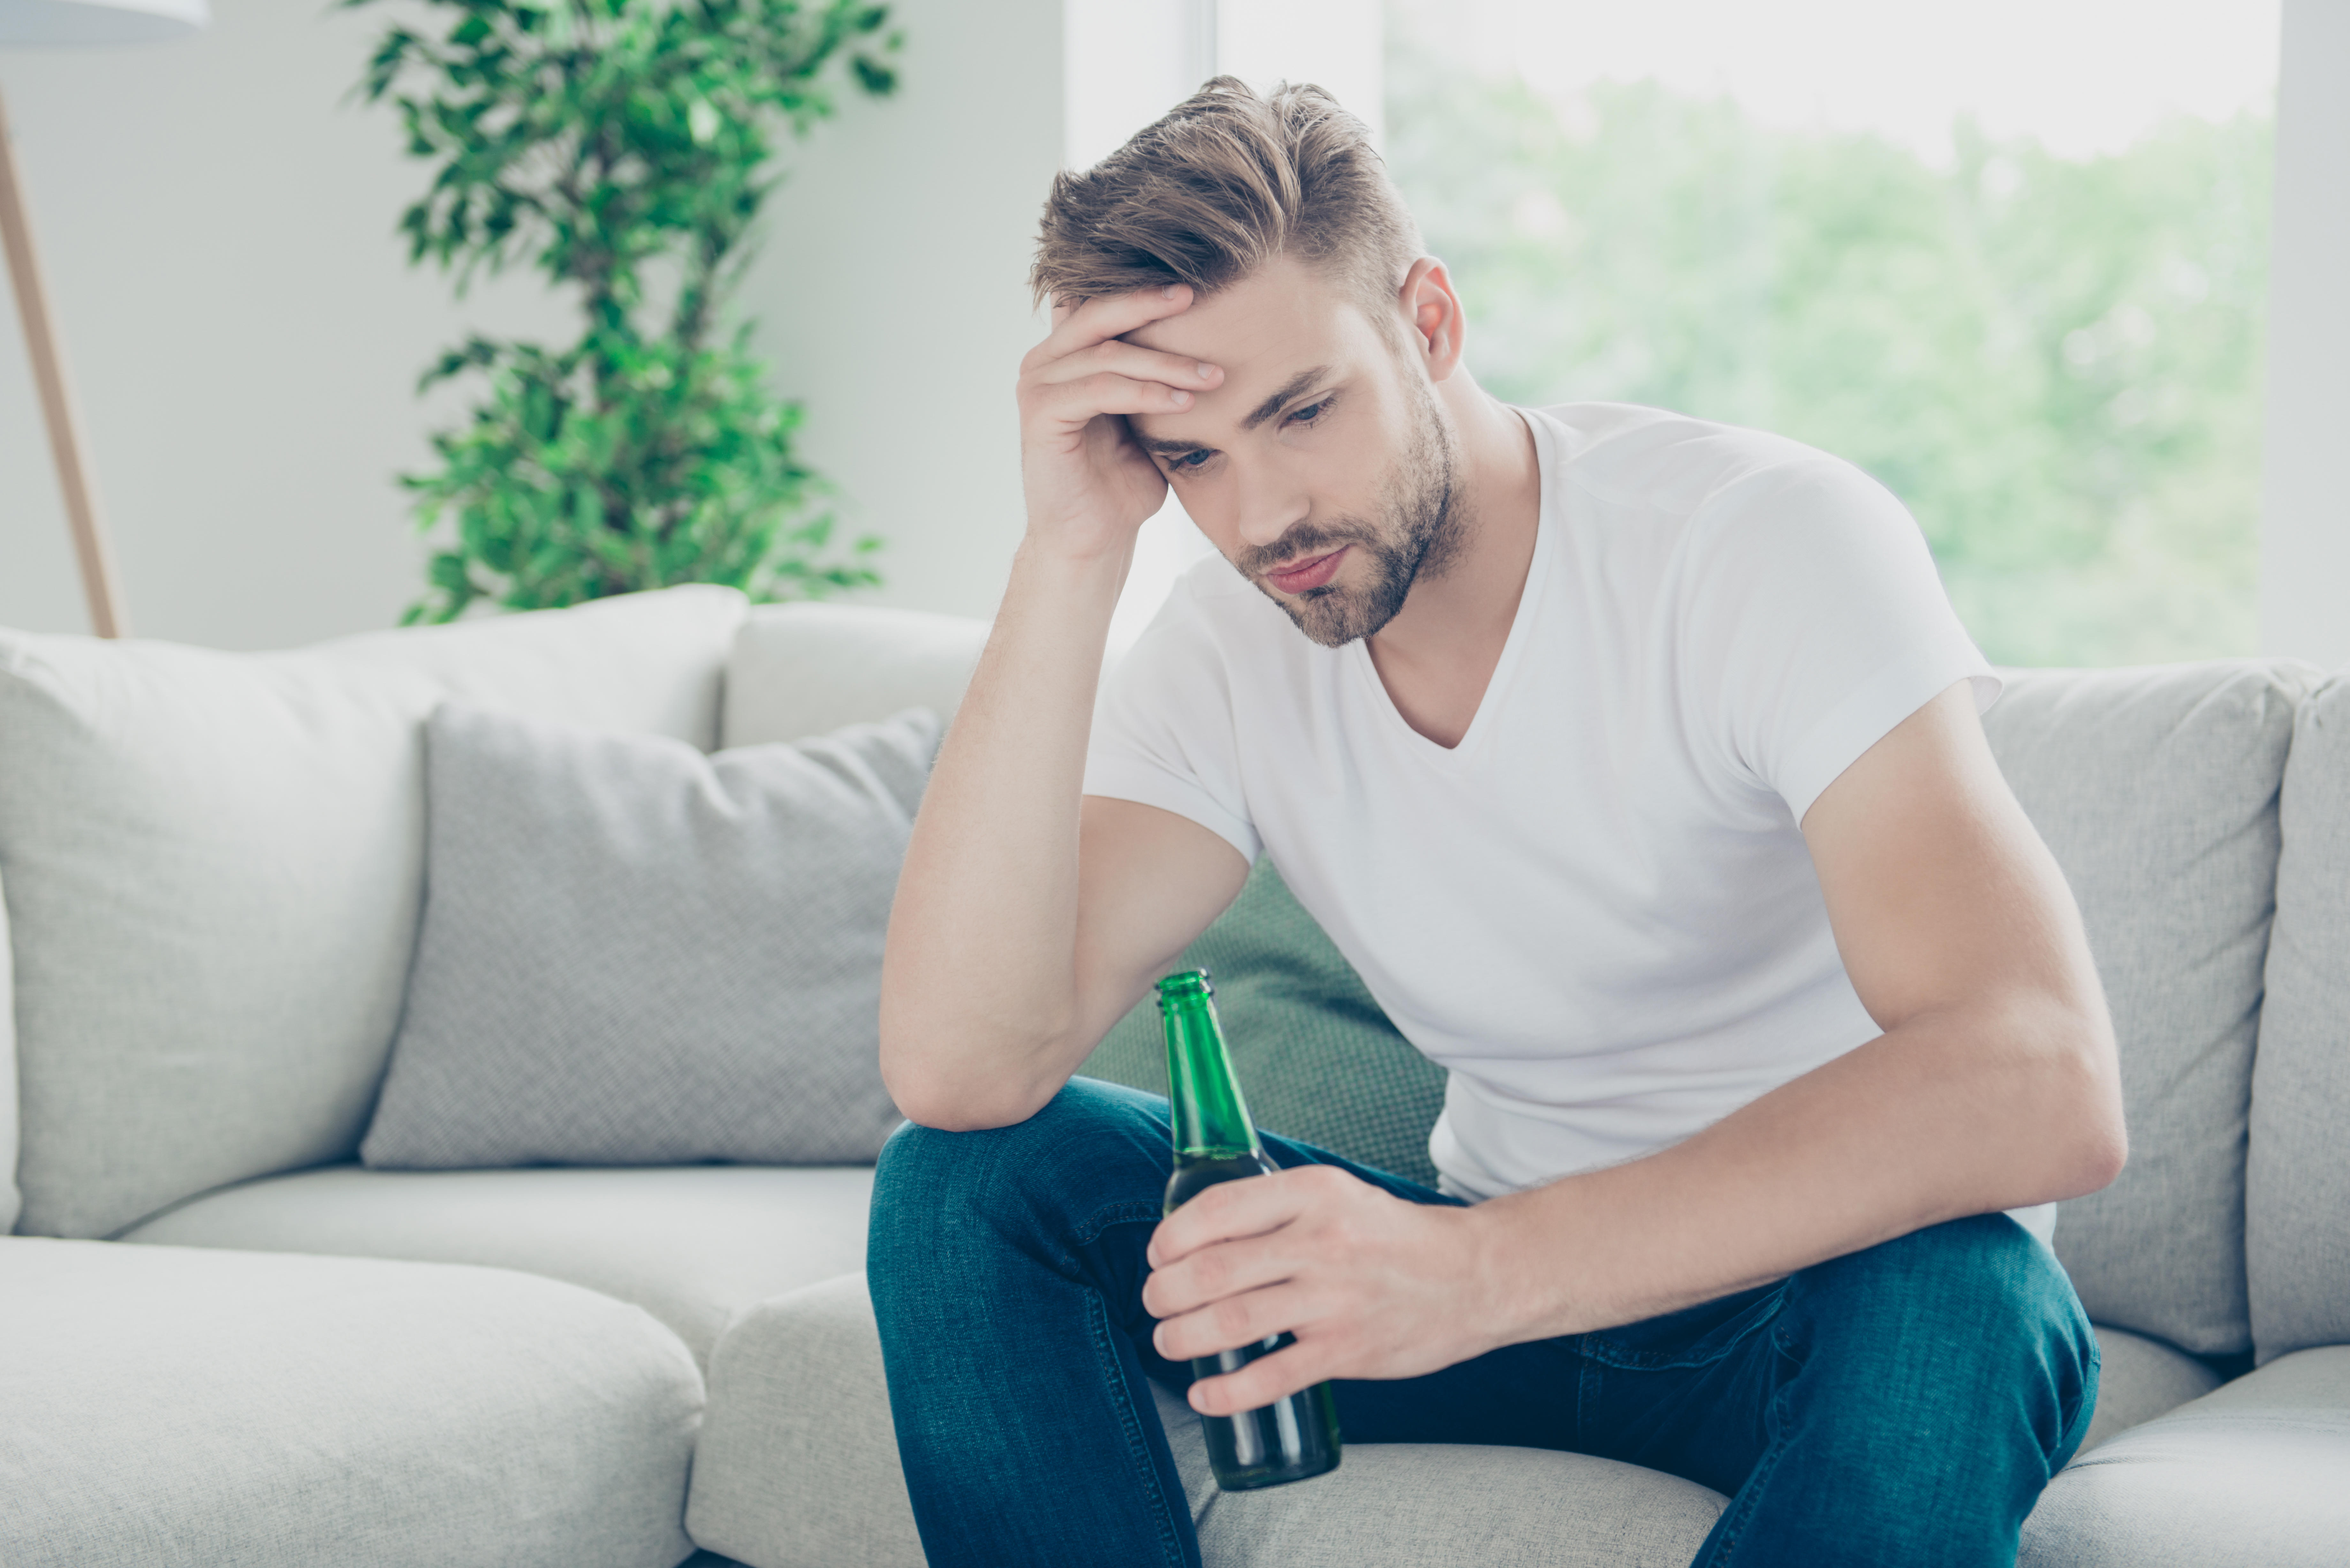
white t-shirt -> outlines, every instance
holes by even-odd
[[[1968,677],[1986,709],[2000,683],[1952,612],[1919,529],[1894,496],[1851,465],[1788,440],[1633,406],[1581,404],[1524,412],[1539,452],[1543,495],[1534,552],[1513,627],[1471,728],[1451,751],[1415,732],[1395,710],[1362,643],[1320,648],[1219,556],[1200,562],[1110,678],[1091,745],[1085,792],[1153,805],[1204,825],[1252,859],[1264,851],[1410,1042],[1450,1072],[1445,1108],[1430,1145],[1446,1190],[1474,1200],[1659,1150],[1879,1033],[1845,973],[1799,821],[1821,792],[1877,741],[1941,691]]]

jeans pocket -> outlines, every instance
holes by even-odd
[[[1706,1366],[1731,1354],[1742,1342],[1768,1327],[1783,1306],[1786,1282],[1782,1281],[1619,1327],[1584,1334],[1578,1348],[1585,1356],[1602,1365],[1621,1369],[1648,1371]]]

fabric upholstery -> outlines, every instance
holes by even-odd
[[[1196,1418],[1176,1396],[1157,1392],[1209,1567],[1449,1568],[1453,1564],[1683,1565],[1691,1558],[1723,1502],[1717,1494],[1690,1482],[1615,1461],[1528,1449],[1420,1445],[1354,1445],[1333,1475],[1259,1493],[1226,1496],[1214,1490]],[[755,1306],[727,1333],[710,1363],[711,1408],[698,1450],[686,1521],[697,1543],[759,1568],[919,1568],[924,1560],[899,1465],[878,1336],[863,1277],[854,1275]]]
[[[2015,671],[1984,724],[2007,780],[2060,864],[2080,906],[2116,1029],[2131,1150],[2127,1167],[2108,1189],[2063,1205],[2054,1242],[2093,1319],[2153,1335],[2197,1354],[2231,1354],[2250,1347],[2243,1263],[2244,1137],[2278,846],[2276,799],[2297,701],[2309,684],[2305,668],[2281,661],[2227,660],[2132,670]]]
[[[2054,1480],[2024,1528],[2020,1568],[2210,1568],[2215,1564],[2259,1564],[2262,1568],[2332,1568],[2344,1561],[2350,1526],[2350,1346],[2334,1346],[2287,1355],[2204,1397],[2113,1438],[2078,1459]]]
[[[2095,1325],[2102,1362],[2096,1403],[2092,1420],[2076,1455],[2086,1453],[2111,1438],[2214,1390],[2222,1380],[2207,1364],[2159,1342],[2111,1326]]]
[[[754,608],[743,624],[728,663],[722,732],[725,747],[797,740],[919,706],[951,718],[990,632],[987,622],[925,612],[858,606],[800,603]]]
[[[1727,1500],[1701,1485],[1644,1468],[1595,1457],[1513,1447],[1404,1444],[1349,1446],[1338,1469],[1306,1482],[1233,1495],[1214,1487],[1199,1420],[1179,1396],[1153,1386],[1191,1506],[1207,1568],[1447,1568],[1469,1563],[1482,1568],[1683,1568],[1696,1553]]]
[[[719,1159],[774,1164],[869,1161],[900,1118],[879,1075],[878,1016],[881,952],[899,865],[939,736],[939,721],[925,710],[801,742],[730,749],[710,757],[667,737],[610,734],[446,705],[429,722],[427,896],[404,1013],[362,1159],[380,1168],[440,1168],[535,1164],[654,1165]]]
[[[0,1237],[11,1231],[22,1204],[16,1180],[19,1127],[13,972],[5,882],[0,880]]]
[[[502,1271],[354,1259],[303,1257],[18,1238],[0,1246],[0,1556],[12,1568],[318,1568],[322,1563],[397,1568],[496,1563],[502,1568],[670,1568],[691,1552],[679,1521],[702,1392],[693,1362],[676,1338],[638,1309],[568,1284]]]
[[[250,1182],[189,1201],[125,1233],[124,1241],[281,1252],[328,1253],[504,1267],[566,1281],[640,1306],[671,1328],[702,1362],[730,1321],[755,1303],[864,1266],[870,1167],[770,1168],[702,1165],[653,1168],[394,1172],[340,1166]]]
[[[180,1199],[243,1178],[349,1157],[384,1065],[413,946],[423,861],[422,720],[442,698],[705,743],[713,738],[719,673],[743,603],[731,589],[690,588],[430,629],[375,634],[286,654],[240,655],[160,643],[0,632],[0,857],[13,940],[22,1135],[20,1231],[55,1235],[107,1235]]]
[[[922,1568],[925,1562],[899,1460],[879,1337],[862,1271],[761,1303],[744,1314],[722,1339],[709,1364],[710,1408],[697,1449],[685,1525],[695,1543],[757,1568]]]
[[[2302,711],[2284,778],[2281,809],[2282,845],[2251,1106],[2246,1223],[2251,1316],[2257,1355],[2263,1362],[2309,1346],[2350,1342],[2350,679],[2337,678]]]
[[[1182,963],[1210,970],[1238,1078],[1256,1125],[1429,1186],[1438,1179],[1428,1151],[1428,1136],[1442,1106],[1446,1075],[1396,1031],[1353,969],[1289,891],[1269,857],[1260,858],[1234,904],[1185,952]],[[1159,1094],[1167,1092],[1165,1046],[1155,1002],[1148,996],[1110,1031],[1079,1073]]]

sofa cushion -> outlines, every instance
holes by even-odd
[[[338,1563],[399,1568],[496,1563],[503,1568],[670,1568],[691,1551],[679,1520],[702,1391],[692,1360],[672,1334],[637,1309],[567,1284],[494,1269],[25,1239],[0,1240],[0,1559],[15,1568],[141,1568],[164,1563],[303,1568]]]
[[[2350,1342],[2350,679],[2337,678],[2302,711],[2285,774],[2281,809],[2282,845],[2252,1096],[2247,1199],[2248,1262],[2251,1324],[2258,1356],[2263,1361],[2313,1345]]]
[[[1307,1484],[1229,1496],[1215,1490],[1197,1419],[1177,1396],[1156,1390],[1209,1568],[1264,1564],[1388,1568],[1438,1564],[1681,1565],[1692,1558],[1724,1501],[1708,1489],[1650,1470],[1596,1458],[1513,1448],[1421,1445],[1350,1445],[1338,1471]],[[765,1568],[920,1568],[923,1559],[896,1450],[880,1349],[862,1275],[817,1285],[751,1309],[723,1337],[710,1364],[710,1410],[697,1454],[686,1521],[698,1544]]]
[[[19,1122],[13,973],[5,883],[0,882],[0,1236],[7,1235],[14,1226],[22,1203],[16,1179],[19,1137]]]
[[[189,1201],[125,1233],[123,1241],[276,1251],[328,1253],[504,1267],[567,1281],[643,1307],[673,1331],[703,1361],[729,1321],[754,1303],[863,1267],[872,1168],[867,1167],[781,1168],[739,1166],[399,1172],[340,1166],[245,1183]]]
[[[727,666],[722,734],[725,747],[803,739],[920,706],[951,718],[989,634],[989,623],[959,617],[871,607],[798,603],[753,608],[738,633]]]
[[[710,1404],[699,1443],[686,1514],[687,1532],[699,1545],[762,1568],[922,1568],[925,1562],[899,1460],[879,1336],[862,1270],[758,1304],[743,1314],[721,1340],[708,1365]]]
[[[2093,1419],[2075,1455],[2085,1454],[2112,1438],[2217,1388],[2222,1380],[2206,1363],[2157,1341],[2109,1325],[2095,1325],[2102,1362]]]
[[[2341,1563],[2350,1534],[2350,1345],[2308,1350],[2285,1357],[2086,1452],[2053,1481],[2023,1529],[2022,1568],[2204,1568],[2221,1563],[2258,1563],[2263,1568],[2316,1568]]]
[[[1727,1500],[1704,1486],[1652,1469],[1597,1457],[1524,1448],[1473,1445],[1358,1444],[1347,1447],[1339,1469],[1308,1483],[1224,1495],[1214,1485],[1199,1418],[1180,1396],[1154,1386],[1159,1409],[1192,1511],[1206,1568],[1451,1568],[1464,1563],[1525,1568],[1680,1568],[1694,1558]]]
[[[2296,706],[2310,672],[2291,663],[2227,660],[2136,670],[2005,671],[2009,687],[1984,723],[2006,779],[2058,860],[2079,903],[2116,1029],[2131,1156],[2110,1188],[2063,1205],[2054,1243],[2093,1319],[2150,1334],[2198,1354],[2239,1353],[2251,1345],[2242,1259],[2246,1118],[2277,856],[2277,796]]]
[[[179,1199],[236,1179],[349,1157],[384,1065],[413,945],[422,868],[422,720],[444,698],[604,727],[713,741],[720,668],[743,606],[731,589],[689,588],[442,628],[369,635],[294,653],[240,655],[165,644],[0,632],[0,867],[11,920],[22,1106],[23,1232],[104,1236]]]
[[[1186,950],[1182,964],[1210,970],[1239,1079],[1258,1126],[1429,1186],[1438,1179],[1428,1148],[1429,1134],[1442,1106],[1446,1074],[1417,1051],[1390,1023],[1353,969],[1286,888],[1270,857],[1260,857],[1234,904]],[[1148,997],[1113,1028],[1079,1072],[1161,1095],[1167,1090],[1164,1037],[1154,1002]]]
[[[900,1117],[880,1078],[877,1024],[883,944],[899,865],[940,734],[939,720],[924,709],[808,740],[728,749],[711,757],[665,736],[616,735],[448,704],[427,725],[428,846],[423,920],[401,1022],[362,1158],[370,1167],[438,1168],[536,1164],[838,1163],[871,1160]]]

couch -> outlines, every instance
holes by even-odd
[[[571,609],[365,637],[265,656],[0,632],[0,1562],[36,1564],[401,1564],[668,1568],[698,1553],[768,1568],[918,1565],[861,1262],[869,1168],[769,1167],[385,1171],[354,1163],[395,1028],[423,888],[421,722],[442,700],[723,747],[805,736],[917,704],[951,711],[985,628],[915,612],[806,606],[750,609],[730,591],[687,587]],[[1987,722],[2003,767],[2080,897],[2119,1031],[2134,1156],[2111,1189],[2062,1207],[2054,1243],[2099,1328],[2104,1385],[2091,1437],[2026,1525],[2027,1564],[2316,1563],[2350,1560],[2350,684],[2283,661],[2232,660],[2139,670],[2018,672]],[[1210,1565],[1685,1563],[1724,1500],[1679,1479],[1584,1456],[1504,1448],[1357,1445],[1332,1477],[1261,1493],[1219,1496],[1187,1407],[1160,1397]],[[1265,867],[1194,953],[1235,977],[1227,1015],[1266,1125],[1409,1170],[1439,1087]],[[1087,1071],[1149,1085],[1157,1069],[1146,1016],[1114,1031]],[[1963,1475],[1965,1453],[1925,1454]]]

